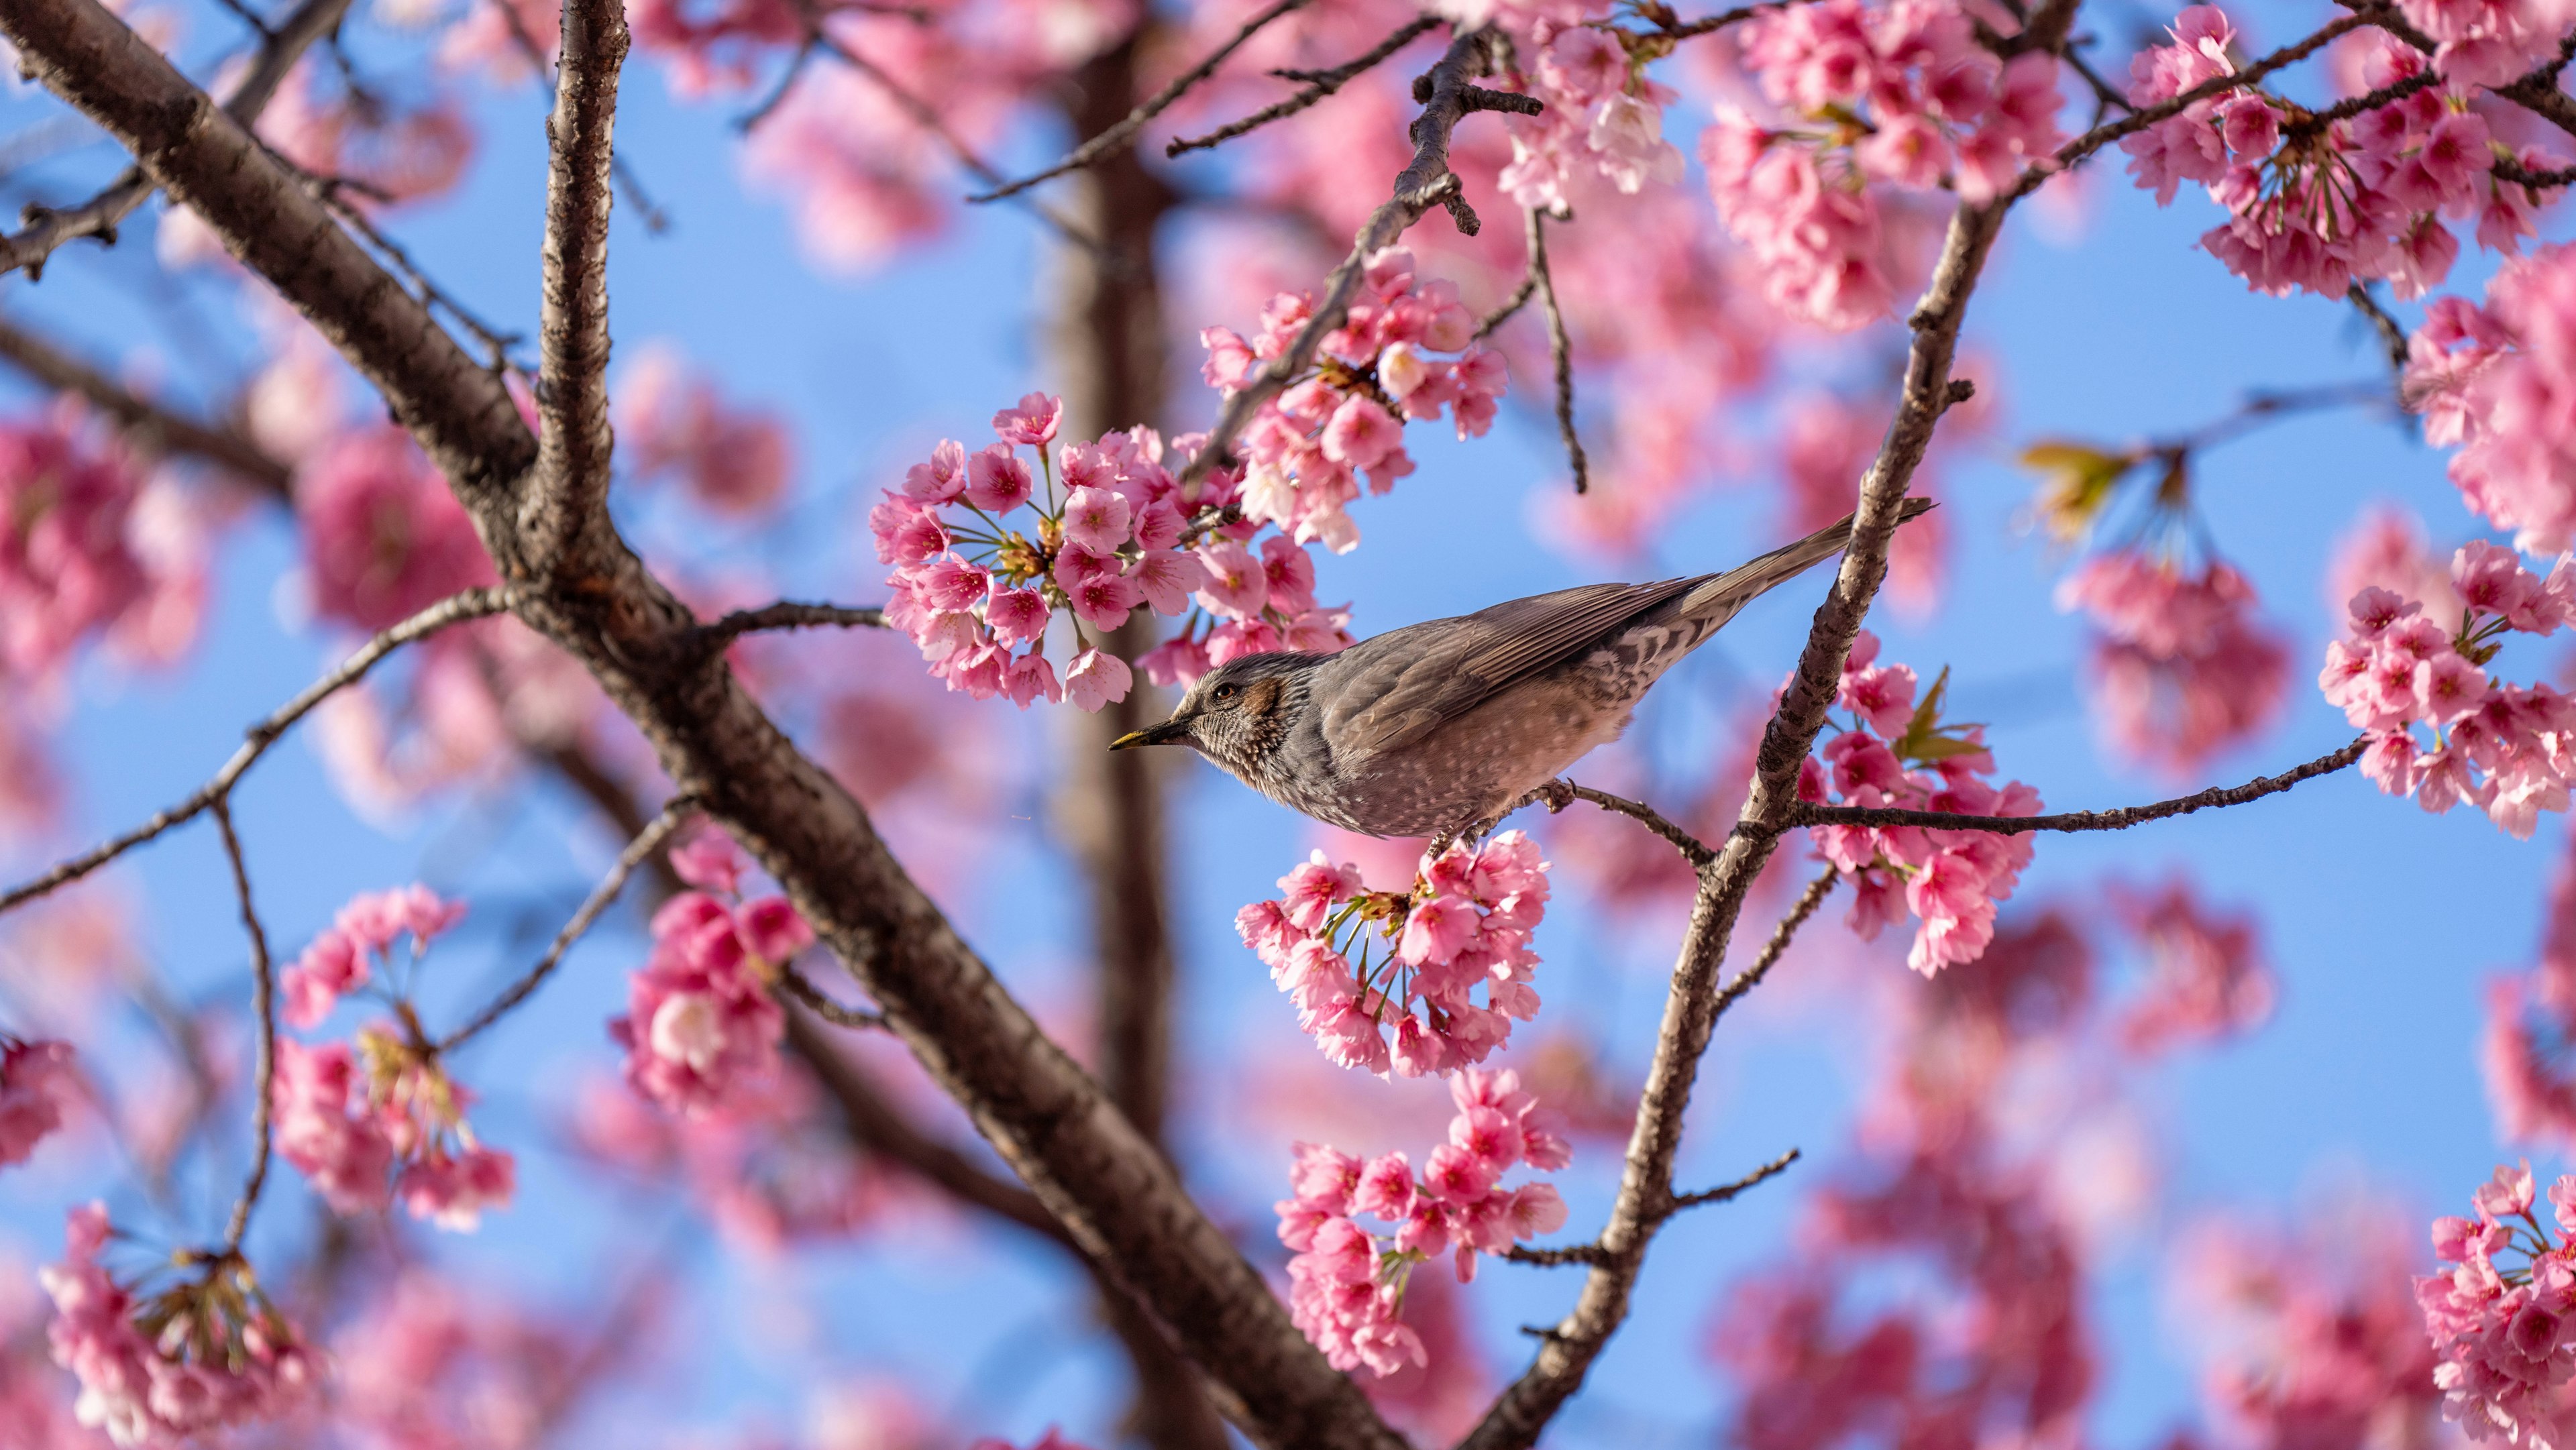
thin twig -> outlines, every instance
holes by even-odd
[[[1837,825],[1879,828],[1901,827],[2017,834],[2039,831],[2078,832],[2119,830],[2212,808],[2235,806],[2288,790],[2304,781],[2339,771],[2357,762],[2370,743],[2365,735],[2334,751],[2277,776],[2258,777],[2240,786],[2210,788],[2194,794],[2142,806],[2020,817],[1963,815],[1902,809],[1831,806],[1798,802],[1790,810],[1786,828]]]
[[[1810,882],[1792,908],[1777,925],[1755,961],[1729,981],[1717,992],[1712,1002],[1712,1020],[1721,1018],[1739,1001],[1762,982],[1785,954],[1799,928],[1812,917],[1838,882],[1840,873],[1830,866]]]
[[[1526,212],[1526,241],[1530,277],[1536,282],[1545,317],[1554,372],[1556,421],[1572,468],[1574,491],[1579,495],[1588,492],[1588,461],[1575,424],[1572,362],[1570,340],[1548,262],[1544,237],[1545,212],[1533,207]]]
[[[183,454],[214,462],[282,499],[289,494],[293,470],[240,435],[201,424],[132,392],[86,361],[77,358],[50,341],[0,318],[0,355],[40,384],[78,395],[114,420],[131,441],[149,452]]]
[[[468,590],[452,596],[373,637],[338,666],[246,732],[245,742],[204,787],[134,829],[60,864],[41,876],[0,894],[0,914],[88,875],[101,866],[210,809],[285,732],[328,697],[353,684],[395,649],[455,624],[499,614],[513,606],[514,592],[502,588]]]
[[[1367,72],[1443,21],[1439,16],[1426,13],[1405,24],[1364,54],[1340,66],[1316,72],[1277,73],[1305,82],[1304,88],[1284,100],[1203,135],[1172,140],[1165,148],[1167,160],[1195,150],[1209,149],[1261,127],[1308,109],[1360,74]]]
[[[826,994],[791,964],[782,968],[780,986],[819,1018],[845,1028],[860,1029],[885,1029],[889,1026],[881,1013],[845,1005]]]
[[[985,203],[1008,197],[1061,175],[1089,167],[1130,144],[1138,132],[1191,88],[1212,75],[1225,60],[1266,26],[1307,4],[1310,0],[1274,0],[1195,66],[1179,76],[1112,126],[1086,141],[1058,163],[1029,176],[968,197],[971,203]]]
[[[342,193],[351,187],[344,179],[313,176],[296,168],[314,197],[410,281],[421,304],[444,311],[482,343],[487,355],[487,368],[496,373],[508,367],[527,375],[530,370],[510,357],[509,350],[525,341],[525,334],[504,331],[486,321],[433,280],[408,252],[374,224],[364,211],[348,201]]]
[[[1714,1188],[1675,1196],[1668,1205],[1668,1213],[1694,1207],[1726,1202],[1782,1173],[1802,1157],[1801,1149],[1793,1148],[1733,1182]]]
[[[701,648],[710,651],[721,648],[748,633],[821,627],[884,627],[883,610],[876,608],[782,601],[761,607],[735,611],[699,628],[695,635]]]
[[[61,210],[31,204],[24,210],[19,231],[0,237],[0,274],[23,268],[34,282],[53,252],[67,242],[88,237],[112,248],[122,222],[158,189],[139,166],[130,166],[110,185],[83,202]],[[246,129],[258,118],[283,80],[308,47],[335,27],[352,0],[308,0],[281,25],[268,33],[249,70],[223,103],[223,109]]]
[[[1476,342],[1481,342],[1514,316],[1525,306],[1537,290],[1538,282],[1535,269],[1526,270],[1521,280],[1510,295],[1481,319],[1470,340]]]
[[[1468,114],[1489,110],[1535,115],[1542,107],[1535,98],[1490,90],[1472,84],[1491,64],[1495,33],[1482,29],[1459,34],[1429,73],[1415,80],[1415,97],[1424,108],[1408,130],[1416,148],[1413,159],[1394,181],[1391,198],[1374,210],[1357,235],[1352,250],[1326,279],[1322,296],[1287,349],[1230,395],[1203,445],[1181,472],[1182,501],[1194,507],[1207,474],[1230,461],[1233,443],[1261,407],[1304,373],[1323,337],[1343,323],[1367,260],[1392,244],[1435,205],[1447,208],[1461,233],[1473,237],[1481,226],[1448,162],[1449,137]]]
[[[249,945],[254,980],[253,1003],[256,1030],[253,1090],[253,1163],[230,1217],[225,1239],[225,1253],[238,1253],[247,1231],[252,1213],[261,1196],[270,1164],[272,1099],[276,1043],[273,965],[264,931],[254,906],[246,861],[233,822],[227,796],[219,795],[210,804],[229,864]]]
[[[632,873],[660,850],[663,843],[695,810],[695,800],[686,794],[674,797],[648,825],[630,841],[611,868],[558,933],[536,964],[470,1019],[436,1043],[435,1051],[444,1056],[484,1031],[531,996],[554,971],[569,950],[618,897]]]
[[[1503,812],[1506,816],[1532,804],[1547,803],[1551,814],[1560,813],[1578,799],[1636,820],[1677,848],[1695,867],[1705,867],[1718,854],[1698,838],[1645,804],[1562,779],[1553,779],[1531,790]]]
[[[2355,280],[2348,290],[2347,299],[2375,331],[2392,370],[2401,384],[2409,360],[2409,340],[2406,331],[2369,290],[2367,283]]]

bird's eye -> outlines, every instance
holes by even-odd
[[[1233,699],[1239,692],[1239,687],[1231,683],[1219,685],[1213,692],[1213,698],[1219,701],[1227,701]]]

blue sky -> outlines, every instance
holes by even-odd
[[[2143,1238],[2216,1204],[2298,1215],[2353,1178],[2384,1186],[2426,1213],[2455,1205],[2500,1155],[2472,1059],[2482,981],[2530,956],[2562,822],[2516,843],[2471,813],[2431,819],[2347,773],[2247,809],[2041,845],[2023,896],[2084,906],[2106,871],[2142,881],[2185,866],[2222,905],[2257,905],[2283,994],[2274,1022],[2244,1043],[2185,1057],[2146,1086],[2166,1170]],[[576,950],[565,977],[485,1048],[493,1136],[523,1153],[523,1203],[442,1252],[514,1289],[583,1303],[648,1261],[679,1261],[691,1286],[672,1337],[721,1352],[604,1416],[608,1425],[713,1427],[747,1414],[792,1426],[814,1384],[869,1371],[904,1377],[976,1432],[1099,1431],[1114,1414],[1116,1364],[1063,1309],[1081,1294],[1049,1252],[998,1241],[966,1253],[953,1230],[863,1240],[794,1270],[761,1267],[565,1166],[544,1125],[566,1082],[614,1064],[603,1033],[640,938],[621,920]],[[2030,481],[2007,462],[2012,443],[2045,433],[2124,441],[2206,422],[2251,391],[2372,377],[2382,363],[2349,311],[2317,300],[2253,297],[2192,244],[2213,213],[2189,195],[2166,212],[2104,170],[2077,240],[2016,220],[1971,310],[1967,345],[2004,404],[1991,444],[1953,455],[1945,473],[1955,554],[1944,609],[1922,625],[1882,619],[1891,657],[1954,669],[1957,714],[1989,721],[1998,761],[2061,808],[2134,802],[2173,791],[2102,753],[2079,699],[2080,628],[2051,603],[2063,559],[2015,527]],[[936,436],[971,436],[996,405],[1050,380],[1034,344],[1041,238],[1013,212],[970,214],[941,246],[865,278],[823,277],[803,264],[778,206],[741,190],[727,111],[673,103],[649,73],[629,84],[619,141],[677,225],[653,238],[620,215],[610,281],[620,347],[671,336],[736,395],[791,414],[803,458],[789,530],[716,540],[716,557],[764,563],[792,594],[877,599],[858,504]],[[421,876],[476,900],[475,926],[439,969],[461,1002],[529,953],[616,849],[575,804],[544,787],[437,807],[383,828],[350,813],[303,742],[290,742],[251,780],[238,807],[269,924],[290,952],[349,894]],[[1771,544],[1767,487],[1712,492],[1624,568],[1555,553],[1533,535],[1527,508],[1459,508],[1469,490],[1511,496],[1557,485],[1553,426],[1519,409],[1491,437],[1466,447],[1418,434],[1422,472],[1364,508],[1365,547],[1323,566],[1323,597],[1352,600],[1363,632],[1588,579],[1724,567]],[[2213,534],[2294,641],[2290,703],[2280,726],[2206,775],[2237,780],[2325,753],[2350,733],[2308,682],[2335,621],[2321,583],[2331,541],[2374,499],[2412,505],[2444,546],[2477,533],[2432,452],[2380,419],[2341,411],[2272,426],[2203,460],[2197,497]],[[60,741],[82,837],[146,815],[210,774],[243,725],[304,684],[333,646],[283,624],[276,599],[295,547],[277,519],[254,517],[224,557],[206,646],[177,672],[140,677],[88,665]],[[1704,1444],[1724,1394],[1697,1350],[1714,1294],[1779,1248],[1795,1196],[1769,1191],[1676,1225],[1562,1443]],[[1223,1079],[1253,1046],[1294,1041],[1291,1014],[1232,935],[1231,916],[1306,850],[1304,823],[1196,764],[1181,773],[1175,859],[1184,953],[1184,1059]],[[1728,1178],[1790,1144],[1830,1151],[1869,1072],[1868,1048],[1810,1000],[1726,1027],[1683,1164],[1686,1182]],[[526,94],[483,111],[485,155],[461,195],[401,220],[401,236],[450,288],[501,320],[533,323],[543,158],[537,106]],[[11,278],[1,303],[115,357],[141,336],[182,383],[203,360],[189,332],[147,328],[141,310],[192,311],[212,353],[241,347],[238,319],[211,290],[183,303],[146,289],[141,228],[118,252],[68,251],[36,286]],[[1024,992],[1068,997],[1082,935],[1060,858],[1016,820],[957,908],[970,939]],[[2192,1406],[2195,1363],[2168,1326],[2151,1243],[2112,1256],[2103,1305],[2111,1371],[2094,1427],[2109,1445],[2144,1444]],[[118,869],[117,883],[170,976],[207,995],[238,992],[241,954],[212,837],[186,831]],[[1542,934],[1541,993],[1632,1063],[1644,1062],[1670,941],[1640,941],[1569,900]],[[1674,683],[1700,698],[1775,680],[1794,657],[1816,590],[1794,585],[1752,608]],[[1276,1147],[1202,1113],[1182,1125],[1196,1176],[1259,1235],[1283,1178]],[[1505,1367],[1523,1358],[1510,1326],[1562,1313],[1570,1278],[1501,1268],[1477,1285],[1488,1352]],[[0,1179],[0,1217],[32,1255],[51,1254],[61,1202],[93,1181],[60,1164]],[[1565,1175],[1576,1230],[1599,1221],[1616,1169],[1601,1151]],[[1709,710],[1650,726],[1683,765],[1723,753]],[[210,1232],[236,1167],[218,1164],[188,1230]],[[301,1233],[306,1206],[292,1183],[268,1211],[268,1234]],[[1044,760],[1051,720],[1008,721],[1003,738]],[[2541,676],[2555,658],[2527,646],[2502,667]],[[1033,784],[1007,814],[1042,818]],[[93,148],[46,178],[106,164]],[[645,511],[644,539],[685,525]]]

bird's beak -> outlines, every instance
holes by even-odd
[[[1174,743],[1188,739],[1191,717],[1176,717],[1143,730],[1128,733],[1112,742],[1109,748],[1113,751],[1139,747]]]

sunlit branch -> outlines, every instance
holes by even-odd
[[[882,609],[782,601],[765,606],[732,612],[698,629],[698,640],[707,651],[721,648],[750,633],[823,627],[884,627]]]
[[[1274,0],[1194,67],[1180,75],[1114,125],[1085,142],[1059,162],[1029,176],[968,197],[969,202],[984,203],[1008,197],[1061,175],[1088,167],[1131,144],[1137,133],[1191,88],[1211,76],[1227,58],[1269,24],[1307,4],[1310,0]]]
[[[560,63],[548,133],[550,140],[542,262],[539,349],[542,383],[535,389],[540,445],[533,495],[520,508],[525,551],[535,569],[549,575],[564,568],[574,539],[604,521],[614,451],[606,377],[611,348],[606,273],[614,191],[610,173],[619,81],[631,40],[621,0],[568,0],[561,8]]]
[[[76,394],[115,421],[131,442],[148,452],[182,454],[215,463],[281,499],[289,494],[293,470],[240,435],[201,424],[133,392],[87,362],[68,353],[49,340],[0,318],[0,355],[35,382],[60,391]]]
[[[1491,64],[1492,31],[1480,30],[1459,34],[1429,73],[1415,80],[1415,98],[1424,108],[1409,130],[1417,151],[1394,183],[1392,198],[1378,207],[1361,229],[1350,253],[1326,278],[1323,295],[1287,349],[1229,396],[1207,440],[1180,473],[1183,501],[1194,504],[1207,473],[1229,460],[1233,443],[1260,407],[1306,371],[1324,336],[1341,325],[1368,259],[1392,244],[1434,206],[1445,206],[1463,235],[1475,235],[1481,224],[1462,195],[1460,179],[1448,167],[1448,147],[1454,128],[1470,113],[1489,110],[1535,115],[1544,107],[1535,97],[1489,90],[1472,84]]]
[[[68,242],[86,237],[113,247],[120,224],[156,190],[139,166],[133,166],[92,198],[64,209],[29,206],[19,231],[0,237],[0,274],[24,268],[33,282],[54,250]],[[336,27],[351,0],[308,0],[272,32],[262,25],[265,38],[249,70],[223,103],[225,111],[246,128],[260,115],[289,71],[313,42]]]
[[[1303,83],[1302,88],[1284,100],[1200,136],[1175,139],[1165,147],[1166,158],[1175,158],[1191,151],[1212,148],[1224,142],[1308,109],[1358,76],[1370,70],[1442,22],[1438,15],[1425,14],[1407,23],[1364,54],[1340,66],[1320,71],[1276,71],[1272,74]]]
[[[1727,982],[1714,996],[1711,1008],[1712,1019],[1722,1019],[1732,1007],[1761,983],[1782,958],[1800,928],[1812,917],[1840,880],[1840,871],[1829,866],[1810,881],[1790,911],[1781,919],[1754,962]]]
[[[476,589],[454,595],[371,638],[341,664],[246,732],[245,742],[204,787],[134,829],[61,863],[43,875],[0,894],[0,913],[80,879],[127,852],[196,817],[224,799],[241,777],[284,733],[327,698],[362,679],[375,665],[396,649],[455,624],[502,613],[513,605],[513,592],[507,589]]]
[[[696,810],[694,799],[684,795],[673,798],[625,847],[610,870],[575,911],[534,966],[475,1015],[434,1044],[438,1054],[450,1053],[494,1024],[533,995],[558,966],[568,951],[616,900],[634,871],[657,852],[672,833]]]
[[[271,1159],[271,1128],[273,1085],[276,1051],[275,980],[268,940],[253,903],[249,873],[227,799],[219,797],[210,803],[228,862],[247,939],[253,973],[253,1009],[256,1033],[253,1082],[252,1165],[230,1217],[224,1243],[227,1254],[240,1251],[253,1211],[263,1191]]]
[[[611,171],[619,190],[624,194],[648,232],[658,235],[666,231],[670,224],[668,214],[653,201],[623,157],[611,154]],[[517,9],[506,0],[488,0],[499,13],[517,48],[536,74],[544,78],[553,66],[534,36],[529,32]],[[554,109],[554,99],[550,93],[548,104],[549,113]]]
[[[2021,834],[2038,831],[2079,832],[2119,830],[2208,809],[2240,805],[2288,790],[2304,781],[2340,771],[2356,762],[2370,744],[2366,735],[2331,753],[2277,776],[2259,777],[2240,786],[2211,788],[2191,795],[2142,806],[2022,817],[1955,815],[1938,812],[1797,803],[1788,814],[1787,827],[1838,825],[1878,828],[1905,827]]]
[[[1673,845],[1695,867],[1705,867],[1718,854],[1692,834],[1643,803],[1558,778],[1533,789],[1505,810],[1506,815],[1537,803],[1546,803],[1552,814],[1560,813],[1578,799],[1636,820]]]

